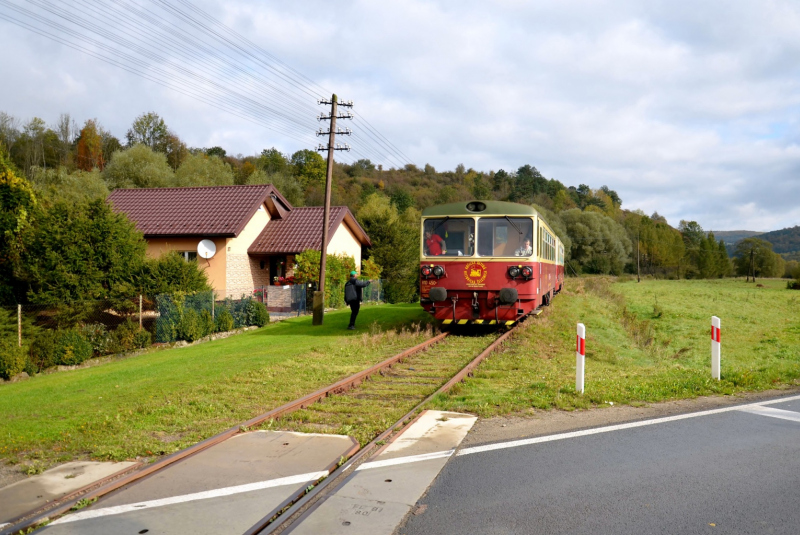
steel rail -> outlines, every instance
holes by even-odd
[[[269,411],[180,451],[172,454],[146,467],[119,477],[119,472],[101,479],[49,504],[39,507],[26,513],[0,531],[0,535],[12,535],[43,523],[67,512],[81,500],[89,500],[98,498],[141,479],[226,440],[242,432],[246,429],[306,407],[330,395],[340,394],[358,385],[372,375],[414,354],[426,349],[447,337],[450,332],[443,332],[413,347],[403,351],[379,363],[328,386]],[[136,467],[132,467],[122,472],[128,472]]]
[[[446,392],[472,374],[473,370],[488,356],[503,344],[516,330],[524,319],[532,315],[538,315],[538,311],[524,316],[509,330],[497,338],[478,355],[448,381],[418,404],[387,429],[358,451],[343,464],[310,491],[288,499],[245,532],[244,535],[270,535],[282,529],[286,529],[308,517],[324,500],[326,496],[320,496],[330,485],[332,490],[344,481],[365,458],[383,450],[388,444],[381,446],[377,452],[373,451],[400,427],[413,422],[424,405],[441,393]]]

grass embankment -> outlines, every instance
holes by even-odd
[[[708,395],[763,390],[797,383],[800,378],[800,294],[785,289],[785,280],[762,280],[763,289],[740,280],[615,282],[607,278],[568,279],[564,291],[540,317],[530,320],[505,349],[485,360],[473,378],[433,402],[438,408],[469,411],[485,416],[547,408],[574,409],[613,403],[636,404]],[[722,381],[710,379],[710,317],[715,314],[722,319]],[[587,327],[585,393],[579,396],[575,390],[575,332],[578,321]]]
[[[364,306],[358,318],[359,331],[346,331],[349,309],[326,314],[324,327],[312,327],[310,317],[295,318],[225,339],[181,348],[157,351],[95,367],[38,376],[26,381],[0,386],[0,460],[27,465],[32,473],[54,463],[77,459],[119,460],[171,453],[353,373],[422,341],[429,333],[417,330],[398,333],[399,329],[428,319],[418,305]]]

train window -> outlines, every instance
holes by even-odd
[[[473,256],[474,252],[475,221],[470,218],[447,218],[426,219],[423,223],[423,255],[428,256]]]
[[[499,218],[494,217],[490,218],[480,218],[478,224],[478,256],[512,257],[517,256],[530,257],[533,253],[532,247],[533,227],[532,219],[527,218],[513,218],[505,217]]]

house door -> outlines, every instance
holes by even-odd
[[[284,277],[286,273],[286,256],[270,256],[270,277],[273,282],[275,281],[275,277]]]

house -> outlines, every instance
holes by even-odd
[[[145,236],[148,255],[156,257],[170,251],[178,251],[188,260],[197,260],[206,273],[218,297],[249,295],[257,288],[269,285],[275,276],[290,276],[295,255],[307,249],[321,250],[323,207],[294,207],[271,185],[242,185],[206,187],[118,189],[109,194],[108,200],[116,212],[124,213]],[[346,206],[330,207],[328,254],[345,254],[354,258],[360,268],[362,247],[371,245],[369,238]],[[197,251],[200,240],[211,240],[217,251],[211,258],[198,258]]]

